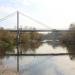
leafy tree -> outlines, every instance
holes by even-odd
[[[69,53],[75,53],[75,25],[73,24],[71,24],[71,25],[68,32],[64,32],[60,41],[63,46],[67,47],[68,54]],[[72,60],[75,59],[75,55],[73,54],[74,55],[69,55]]]
[[[70,24],[72,25],[70,26],[69,31],[63,33],[61,39],[62,40],[60,40],[63,45],[68,45],[72,44],[70,45],[75,44],[75,25]]]
[[[9,32],[9,31],[2,29],[0,29],[0,55],[4,54],[8,51],[9,51],[13,50],[14,46],[13,48],[13,41],[11,36]]]

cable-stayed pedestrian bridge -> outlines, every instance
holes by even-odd
[[[17,53],[15,54],[8,54],[8,53],[4,55],[7,56],[17,56],[17,69],[19,72],[19,56],[53,56],[68,55],[74,55],[75,53],[45,53],[47,54],[43,53],[45,54],[41,53],[35,54],[36,53],[32,54],[24,54],[20,53],[21,49],[20,46],[23,44],[19,43],[20,41],[20,36],[21,34],[19,33],[24,32],[53,32],[52,36],[53,34],[53,39],[56,39],[54,38],[58,36],[54,34],[57,34],[55,33],[70,31],[68,30],[58,30],[50,28],[50,26],[43,23],[33,18],[18,11],[16,12],[15,12],[11,14],[10,14],[7,16],[1,19],[0,20],[0,28],[2,29],[3,28],[5,30],[12,32],[16,32],[16,47]],[[32,48],[31,45],[32,47],[33,46],[31,42],[30,43],[30,44],[31,46],[29,46],[26,45],[29,44],[29,43],[26,44],[25,48],[26,47],[25,49],[27,49],[27,47],[28,47]],[[35,45],[34,50],[36,47]],[[30,35],[32,35],[31,33]],[[1,42],[0,44],[2,44]],[[32,40],[32,37],[31,38]]]

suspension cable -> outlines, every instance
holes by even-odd
[[[20,14],[32,20],[37,23],[42,25],[43,26],[44,26],[50,30],[52,29],[47,25],[33,18],[29,16],[24,14],[25,13],[19,12]]]
[[[16,12],[14,12],[0,19],[0,22],[5,20],[14,15]]]

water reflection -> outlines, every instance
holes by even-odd
[[[75,75],[75,65],[74,67],[75,63],[75,62],[71,61],[68,56],[51,56],[53,57],[49,56],[45,56],[41,57],[39,56],[33,57],[29,56],[31,57],[22,57],[22,59],[20,61],[20,75],[26,75],[24,74],[29,75],[50,75],[48,74],[55,75]]]
[[[58,40],[54,40],[56,41],[47,41],[47,44],[52,46],[54,48],[61,46],[60,41]]]
[[[66,46],[68,53],[75,53],[75,45],[73,44],[74,45],[70,44],[72,45],[66,45]],[[75,58],[75,54],[71,55],[69,55],[71,60],[74,60]]]
[[[14,54],[15,53],[14,49],[10,50],[4,50],[0,49],[0,58],[4,58],[5,54],[12,54],[10,53]]]
[[[42,53],[40,54],[45,53],[68,53],[66,52],[71,53],[75,53],[75,46],[73,45],[65,45],[65,46],[61,44],[59,40],[54,41],[52,40],[47,41],[49,40],[45,41],[46,42],[42,41],[34,41],[22,43],[19,45],[19,53],[21,54],[28,53],[32,54],[31,53],[35,54],[33,53]],[[15,46],[15,48],[11,50],[7,49],[9,50],[1,50],[0,48],[0,57],[4,57],[4,55],[10,53],[15,54],[15,49],[17,52],[16,48]],[[72,60],[75,59],[75,55],[69,55]]]
[[[51,42],[47,44],[53,45],[51,46],[54,48],[61,46],[62,48],[65,47],[68,53],[75,53],[75,44],[73,43],[74,44],[70,44],[62,45],[60,41],[57,41],[53,42],[51,44]],[[74,60],[75,58],[75,54],[71,55],[73,54],[69,55],[71,60]],[[64,50],[64,49],[63,48],[63,50]]]
[[[34,41],[36,42],[27,42],[23,44],[20,44],[20,54],[26,53],[28,51],[32,51],[34,54],[37,48],[38,49],[42,44],[42,43],[38,41],[39,42]]]
[[[75,75],[75,66],[74,68],[75,62],[70,60],[71,58],[72,59],[74,59],[75,57],[74,55],[70,55],[70,58],[69,60],[69,56],[45,56],[39,57],[41,56],[34,56],[36,57],[30,56],[26,57],[22,56],[19,57],[20,62],[19,63],[19,74],[22,75],[36,75],[34,74],[39,75],[50,75],[48,74],[55,75]],[[32,42],[21,44],[20,44],[19,48],[20,46],[20,50],[19,52],[23,54],[23,53],[27,53],[27,52],[31,53],[31,51],[34,53],[65,53],[63,52],[67,53],[66,52],[70,53],[74,53],[74,49],[75,49],[74,45],[66,46],[63,47],[60,43],[59,41],[54,41],[56,42],[52,41],[48,41],[44,42],[45,41],[42,41],[38,42]],[[17,65],[17,62],[16,63],[17,57],[13,57],[9,56],[9,58],[3,57],[5,58],[0,59],[1,62],[0,65],[7,65],[10,70],[11,68],[15,70],[16,68],[17,70],[17,66],[16,67],[13,65]],[[13,52],[14,53],[15,53],[14,49]],[[4,52],[6,53],[9,51]]]

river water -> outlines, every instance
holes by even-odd
[[[64,56],[19,56],[19,74],[22,75],[75,75],[75,65],[74,56],[66,55]],[[32,51],[29,47],[29,50],[25,53],[36,53],[34,54],[39,53],[43,53],[41,54],[46,53],[66,53],[70,51],[65,47],[63,47],[59,45],[56,46],[48,44],[49,43],[45,43],[43,44],[37,48],[35,48],[35,51]],[[11,69],[16,71],[17,69],[17,57],[15,56],[8,56],[10,57],[4,56],[6,57],[0,58],[0,65],[6,66],[8,68],[6,69]]]

